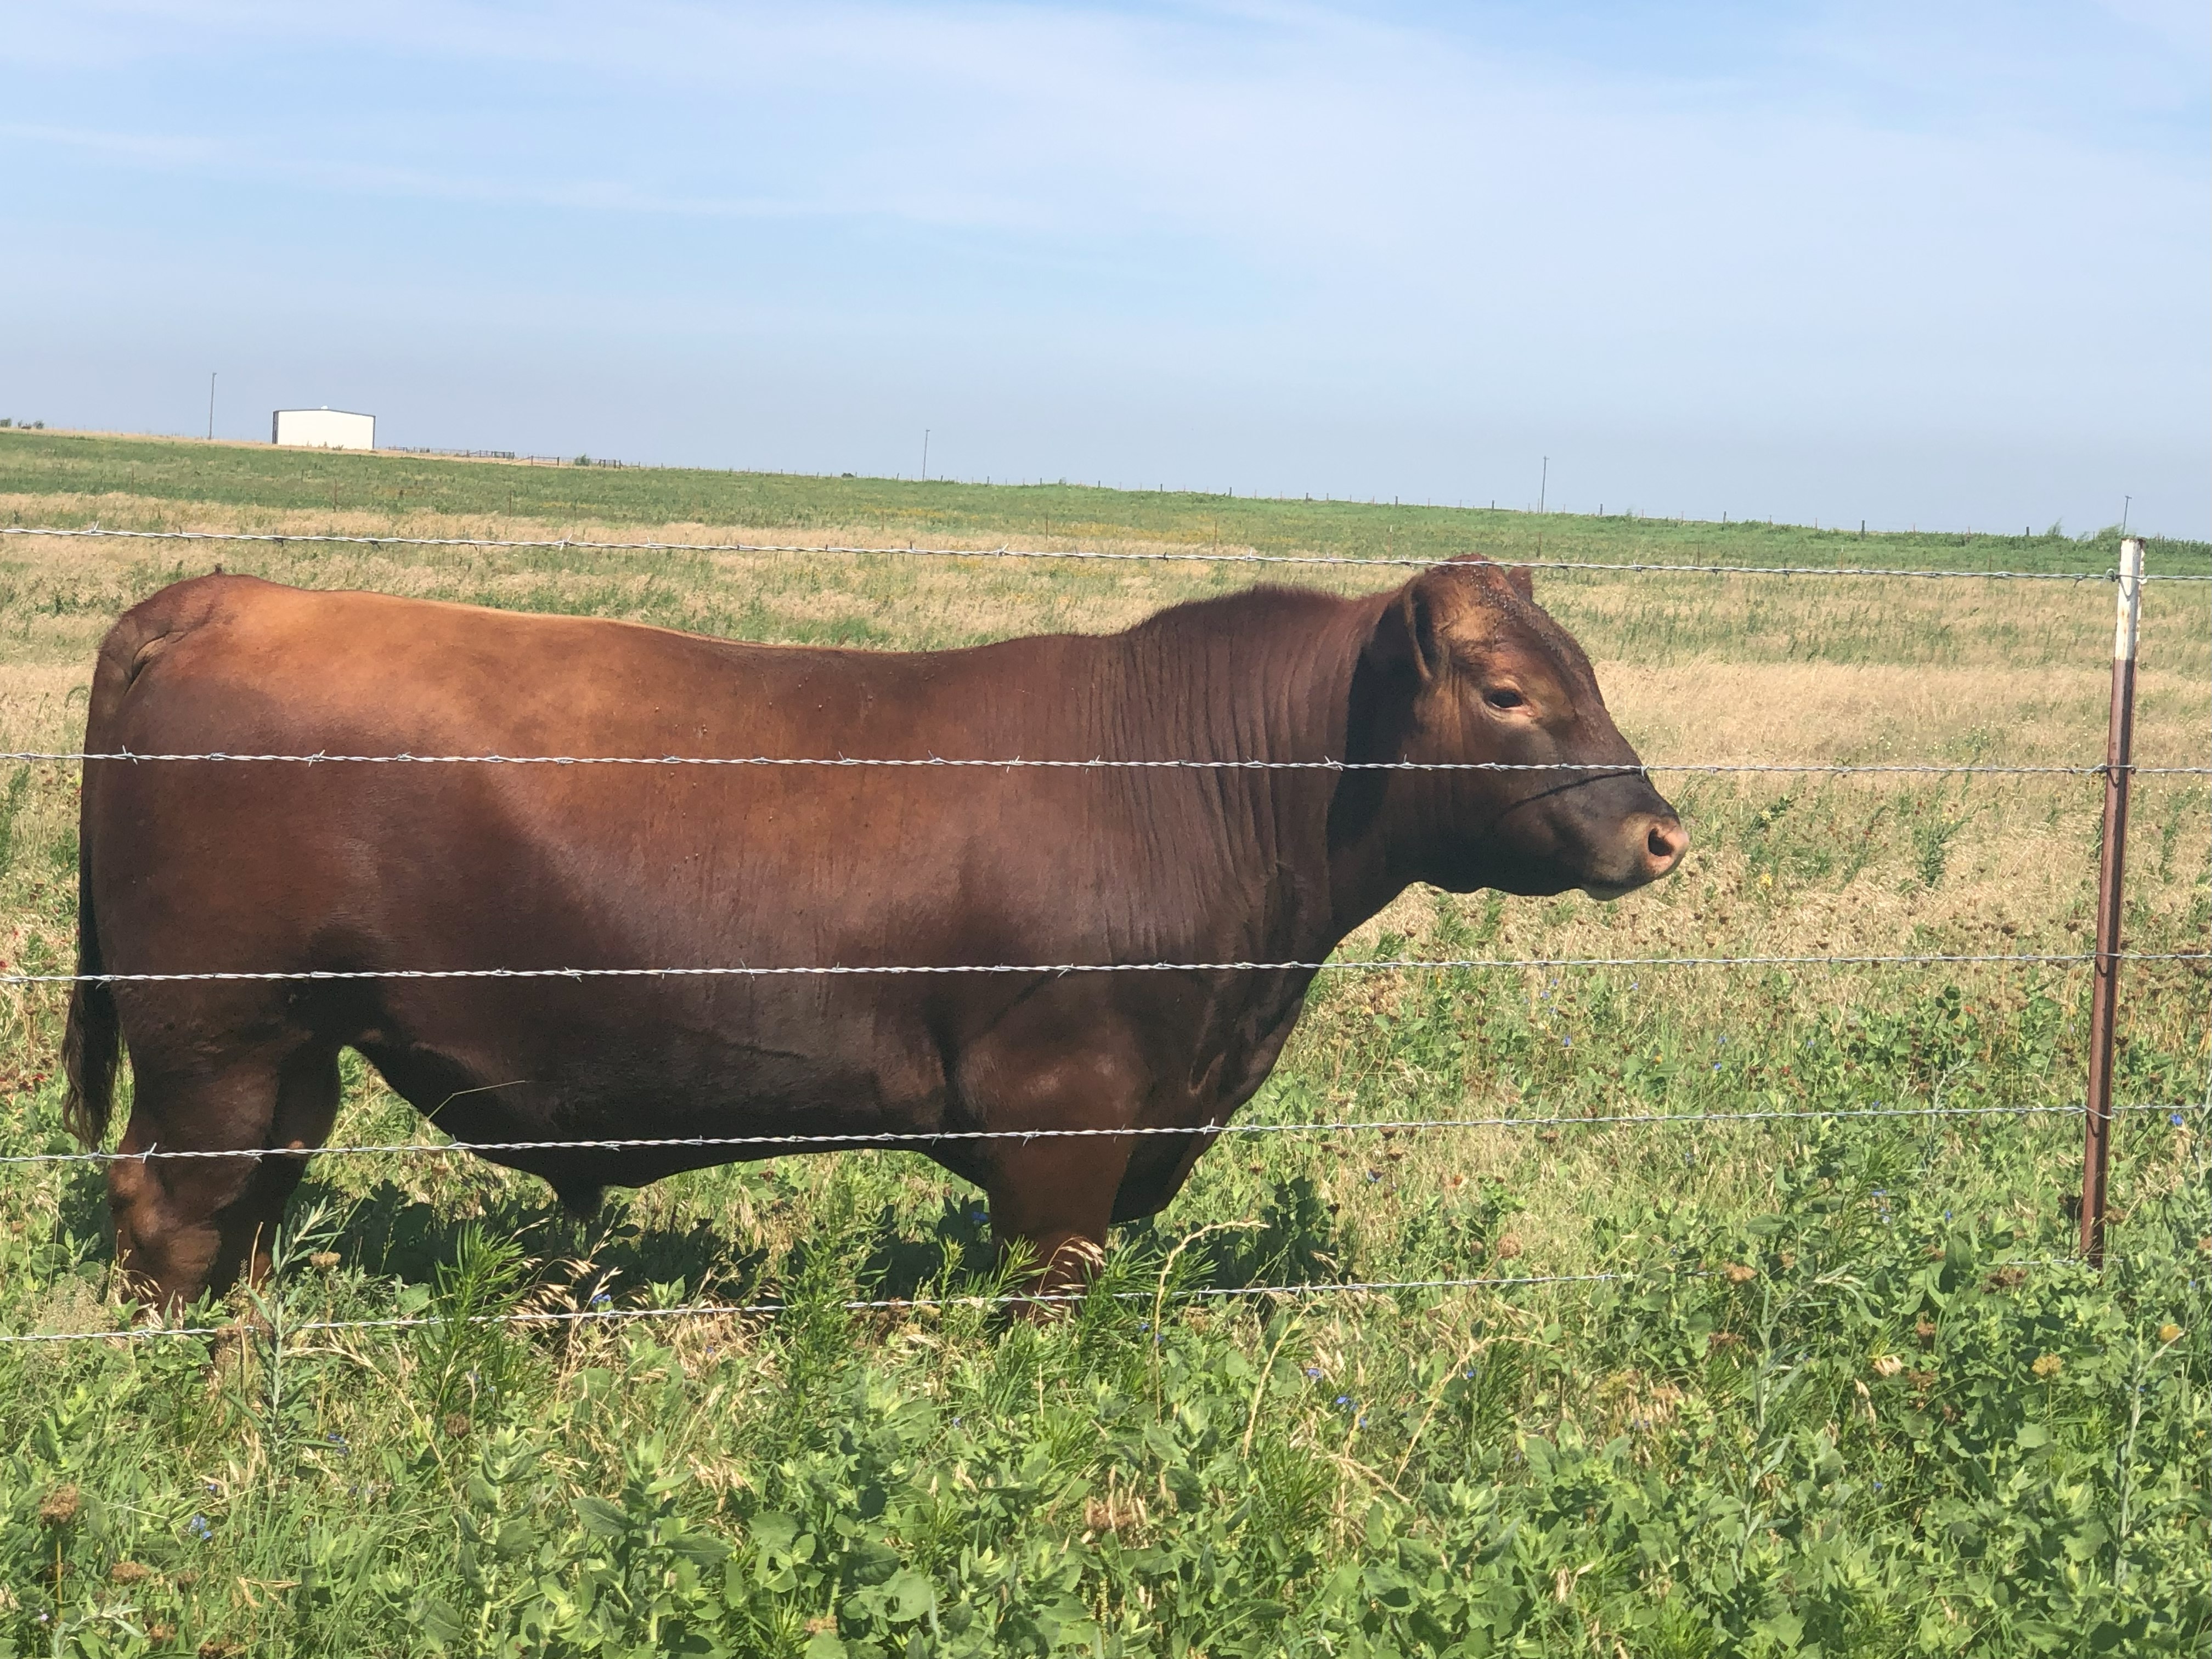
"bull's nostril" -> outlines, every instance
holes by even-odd
[[[1655,821],[1647,833],[1647,848],[1650,857],[1656,865],[1669,866],[1679,858],[1686,848],[1687,837],[1677,823]]]

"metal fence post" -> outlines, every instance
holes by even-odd
[[[2081,1246],[2091,1265],[2103,1265],[2112,1112],[2112,1068],[2120,941],[2143,543],[2130,537],[2121,543],[2117,597],[2101,854],[2099,880],[2081,1215]]]

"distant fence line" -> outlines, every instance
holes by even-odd
[[[0,535],[241,544],[352,545],[514,550],[914,556],[961,559],[1013,559],[1429,568],[1447,562],[1442,558],[1170,551],[1141,552],[1013,548],[953,549],[884,545],[622,541],[576,538],[431,538],[357,534],[122,530],[92,526],[82,528],[0,526]],[[1499,568],[1613,573],[2092,582],[2118,581],[2117,570],[2078,573],[1805,565],[1788,566],[1495,558],[1489,562]],[[2212,574],[2162,573],[2141,574],[2136,580],[2212,581]]]
[[[544,456],[507,451],[458,449],[403,446],[381,446],[380,453],[437,458],[498,460],[537,466],[605,468],[617,470],[699,470],[664,467],[580,454],[574,457]]]

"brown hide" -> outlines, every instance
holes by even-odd
[[[1466,563],[1363,599],[1268,588],[1174,609],[1116,636],[1040,635],[953,653],[900,653],[740,644],[607,621],[516,614],[216,575],[167,588],[121,618],[100,651],[86,739],[90,751],[924,757],[1571,760],[1620,769],[1596,775],[632,766],[88,763],[82,817],[84,973],[1316,961],[1410,882],[1615,892],[1663,872],[1680,855],[1680,830],[1608,720],[1580,650],[1491,566]],[[444,1131],[471,1140],[1219,1124],[1263,1081],[1298,1015],[1310,972],[1218,972],[160,983],[80,988],[69,1050],[80,1130],[97,1136],[118,1027],[137,1079],[125,1151],[320,1145],[337,1107],[337,1054],[352,1046]],[[1118,1220],[1164,1206],[1211,1136],[948,1142],[922,1150],[988,1190],[996,1231],[1066,1268]],[[172,1303],[258,1267],[301,1160],[158,1160],[112,1166],[120,1257],[155,1297]],[[600,1189],[778,1148],[503,1152],[582,1206]]]

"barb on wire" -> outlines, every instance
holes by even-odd
[[[1665,763],[1626,766],[1616,763],[1222,759],[882,757],[823,757],[580,756],[478,754],[249,753],[231,751],[173,752],[0,750],[0,761],[37,763],[254,763],[289,764],[638,766],[765,768],[1127,770],[1374,771],[1511,773],[1850,775],[1869,774],[2102,776],[2109,769],[2103,764],[2043,765],[1990,763]],[[2212,774],[2212,767],[2130,768],[2131,774]]]
[[[1972,1107],[1861,1107],[1732,1111],[1249,1122],[1061,1128],[972,1129],[547,1139],[349,1144],[211,1149],[99,1150],[0,1155],[0,1166],[247,1158],[306,1159],[386,1155],[436,1156],[560,1151],[651,1151],[760,1147],[853,1150],[928,1146],[948,1142],[1279,1134],[1395,1133],[1486,1128],[1664,1127],[1713,1123],[2059,1115],[2079,1116],[2086,1109],[2081,1103]],[[2212,1104],[2136,1103],[2113,1106],[2112,1113],[2164,1113],[2212,1111]]]
[[[0,535],[230,543],[438,547],[500,550],[575,550],[884,556],[978,559],[1020,559],[1430,568],[1443,559],[1185,551],[1120,552],[1079,550],[925,548],[910,544],[882,546],[750,543],[693,543],[557,538],[424,538],[350,534],[110,530],[96,526],[79,528],[0,526]],[[1757,566],[1495,558],[1491,562],[1501,568],[1630,573],[2081,581],[2117,580],[2114,570],[2081,573],[1826,566]],[[2212,580],[2209,577],[2145,575],[2141,580]]]
[[[1609,967],[1809,966],[2083,963],[2098,959],[2094,952],[1869,955],[1763,955],[1726,957],[1643,957],[1197,962],[750,966],[406,969],[304,969],[76,974],[0,972],[0,984],[331,981],[548,979],[552,980],[955,975],[1048,975],[1091,973],[1282,972],[1447,970]],[[2212,960],[2209,951],[2163,952],[2124,951],[2109,953],[2113,959],[2140,962]]]

